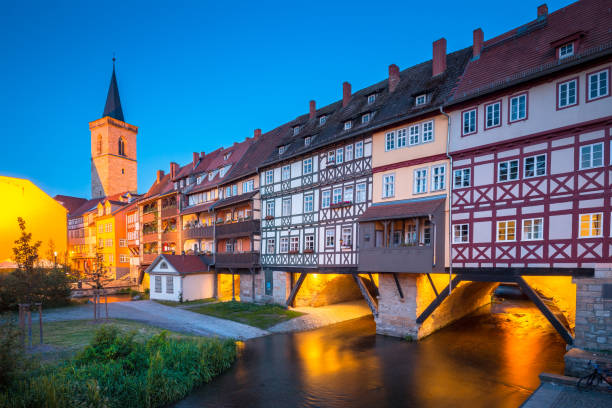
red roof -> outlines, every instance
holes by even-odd
[[[209,268],[202,257],[195,255],[170,255],[164,254],[159,256],[154,263],[147,269],[149,273],[162,257],[176,269],[179,274],[191,274],[204,272],[208,272]]]
[[[53,198],[67,209],[69,216],[76,210],[86,202],[89,200],[82,198],[77,197],[62,195],[57,195]]]
[[[375,204],[369,207],[359,218],[359,222],[363,222],[381,220],[386,220],[408,218],[427,216],[432,215],[444,204],[445,200],[444,198],[439,198],[437,199],[425,199],[400,203],[379,204]]]
[[[549,14],[544,18],[540,18],[485,42],[480,57],[469,62],[453,96],[453,100],[460,100],[489,89],[496,89],[506,84],[539,71],[575,61],[579,57],[593,53],[599,47],[612,47],[612,16],[610,10],[610,0],[582,0]],[[575,37],[581,37],[574,56],[558,61],[556,53],[557,42],[566,39],[570,41]]]

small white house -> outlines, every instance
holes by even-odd
[[[203,299],[214,297],[214,273],[209,271],[209,267],[202,258],[196,255],[169,255],[163,254],[158,256],[152,264],[144,271],[150,275],[150,298],[158,300],[183,301]]]

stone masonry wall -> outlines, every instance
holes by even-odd
[[[290,274],[286,272],[280,271],[273,271],[273,302],[281,305],[285,305],[291,289],[290,282]]]
[[[595,274],[595,278],[574,278],[577,287],[576,298],[576,307],[575,346],[586,350],[595,351],[612,351],[612,292],[612,273],[612,265],[605,268],[596,268]],[[607,291],[609,296],[605,296]]]
[[[240,297],[241,301],[252,302],[260,302],[266,300],[264,294],[264,275],[262,271],[254,275],[248,274],[242,274],[240,277]],[[255,281],[255,296],[253,299],[253,294],[251,293],[253,288],[252,281],[253,283],[253,276]]]
[[[416,322],[416,299],[417,293],[416,285],[417,275],[411,274],[398,274],[397,277],[403,292],[403,298],[400,297],[392,274],[378,274],[379,287],[378,317],[375,320],[377,333],[392,336],[418,338],[418,328]]]
[[[307,306],[316,307],[354,300],[358,300],[363,298],[357,285],[351,275],[325,274],[311,274],[309,273],[305,279],[295,299],[295,306]]]
[[[218,274],[217,293],[217,298],[225,300],[232,300],[232,274]],[[240,275],[236,274],[234,276],[235,292],[235,296],[237,300],[239,300],[241,291]]]

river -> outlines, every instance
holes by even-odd
[[[363,318],[307,332],[274,335],[249,341],[240,345],[239,358],[230,370],[195,391],[174,407],[401,407],[517,407],[539,386],[538,373],[563,373],[564,342],[534,306],[526,301],[513,300],[485,307],[418,342],[411,342],[375,334],[373,318]]]

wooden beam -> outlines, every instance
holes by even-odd
[[[423,323],[448,296],[449,294],[449,284],[446,287],[418,317],[417,316],[416,322],[419,324]],[[461,281],[462,280],[460,276],[455,276],[451,283],[453,288],[456,288]]]
[[[426,274],[434,292],[436,296],[436,297],[440,295],[439,294],[431,277],[429,273]]]
[[[287,306],[293,306],[294,301],[297,294],[302,284],[306,277],[307,273],[308,272],[302,272],[299,277],[295,285],[292,289],[286,303]]]
[[[513,267],[509,268],[497,267],[453,267],[453,274],[463,275],[464,274],[475,275],[479,274],[488,275],[524,276],[563,276],[586,277],[594,277],[594,268],[574,268],[552,267]],[[446,269],[446,273],[450,272],[448,266]]]
[[[371,273],[368,273],[369,278],[371,282],[375,289],[375,296],[379,296],[380,295],[379,290],[374,281],[373,277]]]
[[[402,288],[401,290],[401,286],[398,280],[397,275],[396,273],[391,274],[393,275],[396,286],[400,297],[402,299],[404,298]]]
[[[353,272],[352,276],[359,288],[362,294],[369,306],[372,311],[374,317],[378,317],[378,312],[377,307],[375,301],[371,296],[364,283],[361,277],[357,274]]]
[[[522,277],[517,277],[516,281],[523,291],[540,310],[558,332],[568,345],[572,345],[574,340],[572,335],[568,329],[554,314],[546,305],[539,296],[528,284]]]

